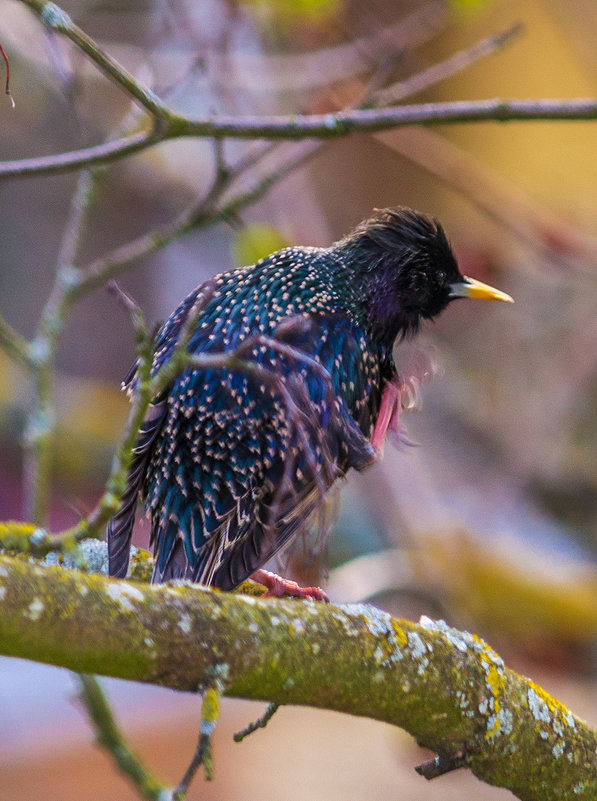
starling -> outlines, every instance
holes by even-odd
[[[385,436],[399,413],[400,380],[392,356],[395,341],[416,334],[422,320],[435,318],[455,297],[512,300],[508,295],[461,274],[442,226],[435,220],[407,208],[381,209],[330,248],[292,247],[279,251],[249,267],[225,272],[194,290],[164,323],[156,338],[152,369],[154,373],[170,359],[189,315],[196,314],[186,348],[192,355],[234,354],[239,364],[185,369],[152,404],[140,430],[122,506],[108,526],[110,575],[125,577],[137,502],[140,497],[151,520],[151,539],[156,561],[152,580],[158,583],[179,577],[230,591],[250,576],[268,585],[270,594],[288,593],[302,597],[326,598],[319,588],[301,588],[262,569],[321,508],[324,492],[351,468],[362,470],[379,459]],[[135,364],[122,385],[134,392]]]

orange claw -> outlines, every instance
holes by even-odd
[[[260,569],[251,575],[251,579],[265,586],[268,590],[264,597],[282,597],[287,596],[329,603],[329,599],[326,593],[320,587],[302,587],[294,581],[286,579],[272,572],[262,569]]]

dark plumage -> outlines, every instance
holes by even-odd
[[[141,429],[123,505],[108,527],[110,574],[125,576],[137,500],[140,495],[151,518],[156,564],[153,581],[182,577],[230,591],[274,556],[318,509],[324,491],[352,467],[360,470],[375,461],[394,413],[397,376],[392,354],[395,339],[416,333],[422,319],[434,318],[455,297],[510,298],[461,274],[440,224],[410,209],[382,209],[329,249],[289,247],[252,266],[226,272],[190,293],[158,332],[153,363],[154,372],[170,359],[187,315],[201,297],[205,299],[187,349],[196,354],[230,352],[255,335],[275,337],[282,347],[259,341],[245,356],[269,371],[274,380],[224,369],[185,370],[153,404]],[[134,389],[134,368],[124,383]]]

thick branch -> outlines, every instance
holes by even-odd
[[[406,105],[379,109],[360,109],[323,114],[262,117],[229,117],[225,116],[179,119],[176,126],[171,132],[170,136],[213,136],[248,139],[256,138],[281,139],[320,138],[325,139],[346,136],[353,133],[371,132],[409,125],[484,122],[491,121],[504,122],[520,120],[597,120],[597,102],[596,98],[558,99],[525,99],[505,100],[497,98],[477,101],[452,101]]]
[[[106,144],[70,152],[37,158],[0,162],[0,177],[13,177],[65,172],[81,167],[106,163],[140,151],[160,142],[179,137],[287,140],[340,138],[356,133],[367,133],[421,124],[432,125],[483,122],[540,121],[585,121],[597,119],[597,102],[596,98],[504,100],[497,98],[477,101],[453,101],[406,105],[391,108],[373,109],[360,109],[323,114],[261,117],[251,116],[215,116],[194,118],[172,115],[159,131],[143,132]]]
[[[422,625],[396,620],[371,606],[355,605],[342,607],[260,599],[209,592],[194,586],[149,586],[34,565],[0,556],[0,653],[93,672],[195,692],[221,680],[226,695],[327,708],[386,721],[405,728],[421,743],[448,759],[462,759],[484,781],[511,789],[521,800],[594,799],[597,792],[597,734],[536,685],[505,667],[501,659],[478,638],[425,619]]]

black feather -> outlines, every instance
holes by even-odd
[[[126,576],[128,570],[130,546],[139,493],[145,479],[145,475],[151,447],[162,425],[167,409],[166,401],[162,400],[157,403],[152,403],[144,422],[141,426],[131,466],[129,470],[126,491],[122,499],[120,508],[116,515],[110,520],[107,531],[109,575],[122,578]],[[133,380],[135,364],[127,376],[126,384]]]

